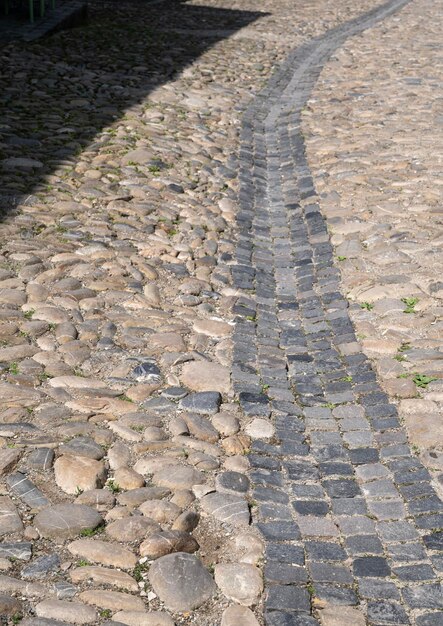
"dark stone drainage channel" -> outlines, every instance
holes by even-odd
[[[300,128],[300,113],[328,57],[348,38],[405,6],[405,0],[394,0],[296,49],[255,99],[244,116],[240,154],[239,235],[236,265],[232,267],[234,285],[244,293],[236,305],[237,322],[234,340],[233,384],[246,414],[272,419],[276,432],[271,444],[256,438],[249,458],[257,511],[255,521],[266,541],[265,586],[265,617],[267,626],[315,626],[315,603],[332,605],[345,622],[347,607],[361,607],[370,626],[394,624],[428,626],[443,625],[443,596],[438,576],[443,569],[443,505],[431,485],[430,475],[410,450],[394,406],[380,389],[370,363],[362,351],[355,351],[355,335],[340,288],[340,275],[333,263],[333,252],[316,196]]]

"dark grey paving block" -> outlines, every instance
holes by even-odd
[[[327,515],[329,511],[329,507],[327,502],[322,501],[310,500],[301,500],[292,502],[292,505],[296,512],[302,515],[306,515],[323,516]]]
[[[312,580],[315,582],[328,582],[340,584],[352,584],[353,578],[351,573],[348,567],[341,565],[333,564],[322,562],[309,562],[308,566],[311,573]]]
[[[203,415],[212,415],[218,412],[222,399],[220,392],[212,392],[199,392],[190,394],[180,400],[180,407],[185,410],[191,411]],[[173,407],[175,406],[171,403],[169,403]]]
[[[284,504],[288,503],[289,499],[287,494],[283,490],[274,488],[268,488],[259,486],[254,489],[254,499],[260,502],[270,502],[275,503]]]
[[[396,586],[393,582],[389,582],[375,578],[363,578],[358,581],[359,594],[364,598],[385,599],[396,599],[400,600],[400,593]]]
[[[310,597],[308,591],[302,587],[290,585],[285,586],[275,585],[268,589],[266,601],[266,608],[270,610],[307,612],[308,614],[310,611]]]
[[[364,515],[368,513],[366,501],[362,498],[356,497],[354,498],[336,498],[332,499],[331,503],[332,507],[332,512],[337,515]]]
[[[360,489],[358,485],[354,480],[348,479],[331,479],[329,480],[323,480],[322,484],[328,495],[332,498],[351,498],[361,494]]]
[[[419,543],[415,543],[407,542],[409,543],[391,544],[388,547],[388,553],[390,558],[395,562],[404,562],[425,560],[427,557],[424,547]]]
[[[418,586],[411,586],[405,587],[402,591],[403,600],[410,607],[416,609],[422,608],[437,609],[443,609],[443,592],[441,584],[435,583],[431,584],[427,584]]]
[[[292,521],[292,513],[288,506],[272,503],[260,503],[258,507],[259,512],[258,516],[260,520],[265,521],[269,520]]]
[[[374,555],[383,554],[384,549],[382,544],[377,535],[356,535],[347,538],[345,544],[350,555]]]
[[[266,626],[319,626],[319,622],[312,617],[305,614],[288,613],[281,611],[266,611],[264,617]]]
[[[398,603],[385,600],[380,600],[372,601],[372,600],[368,602],[367,616],[370,622],[380,624],[404,625],[411,624],[403,607]]]
[[[359,577],[385,577],[390,575],[391,571],[389,566],[385,558],[374,556],[367,556],[365,557],[360,557],[355,559],[353,563],[353,570],[355,575]]]
[[[381,522],[377,524],[377,530],[383,542],[394,542],[414,540],[418,538],[419,534],[413,525],[408,521],[395,521],[391,522]]]
[[[352,588],[332,585],[333,584],[315,583],[315,596],[331,605],[342,605],[353,606],[358,604],[359,602],[358,598],[355,592]]]
[[[293,522],[287,522],[277,521],[279,522],[263,523],[258,523],[257,526],[262,533],[266,540],[275,540],[279,541],[299,539],[301,535],[298,526]]]
[[[305,547],[308,557],[312,561],[342,561],[346,560],[347,556],[346,552],[339,544],[325,541],[308,541],[305,543]]]
[[[409,565],[397,567],[393,567],[393,573],[397,576],[399,580],[404,581],[422,581],[431,580],[437,578],[431,566],[426,564],[416,564],[414,565]]]
[[[307,572],[305,566],[295,566],[291,564],[275,562],[276,561],[268,561],[265,566],[264,571],[264,577],[267,584],[273,583],[276,584],[284,584],[282,585],[297,583],[303,583],[307,581]]]
[[[265,555],[267,560],[272,560],[284,563],[288,563],[298,565],[303,565],[305,560],[304,553],[304,549],[302,545],[285,544],[275,543],[267,543]]]
[[[443,612],[437,612],[435,613],[429,613],[421,615],[416,618],[416,626],[443,626]]]

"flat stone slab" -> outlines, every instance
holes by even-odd
[[[38,513],[34,520],[34,525],[43,537],[57,540],[71,539],[78,535],[85,530],[92,530],[103,524],[103,519],[99,513],[94,509],[85,505],[79,504],[60,504],[49,507]]]
[[[204,392],[192,393],[181,400],[179,404],[182,409],[204,415],[213,415],[218,412],[222,399],[220,393],[215,391],[206,391]]]
[[[21,532],[23,529],[23,524],[14,502],[7,496],[0,496],[0,537],[17,532]]]
[[[23,472],[16,472],[7,477],[6,482],[9,488],[32,509],[36,509],[48,506],[50,503],[49,499],[44,495],[42,491],[35,486],[27,477]]]

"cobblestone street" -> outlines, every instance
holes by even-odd
[[[140,626],[443,626],[443,474],[442,261],[441,2],[423,0],[291,2],[287,0],[135,3],[100,3],[91,1],[88,24],[27,44],[16,41],[0,48],[0,249],[0,623],[38,626],[93,624]]]

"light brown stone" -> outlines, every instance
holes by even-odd
[[[180,378],[181,383],[186,387],[194,391],[218,391],[223,394],[229,393],[230,389],[230,369],[219,364],[203,361],[187,362],[183,366]]]
[[[118,570],[95,566],[82,566],[69,571],[71,581],[75,584],[85,582],[90,580],[99,585],[109,585],[132,592],[138,592],[139,589],[136,580],[126,573]]]
[[[120,611],[124,610],[129,611],[143,611],[145,607],[143,600],[139,597],[120,592],[114,590],[110,591],[102,590],[88,590],[79,594],[78,598],[87,604],[91,604],[105,609],[109,609],[115,611]]]
[[[227,608],[223,613],[221,622],[221,626],[259,626],[259,623],[254,615],[250,609],[244,606],[233,605]]]
[[[104,463],[90,458],[77,456],[65,455],[60,457],[55,461],[54,466],[55,479],[57,484],[65,493],[72,494],[76,494],[80,491],[87,491],[105,485],[107,475]]]
[[[69,552],[75,556],[107,566],[115,567],[123,569],[133,569],[137,562],[135,555],[130,551],[113,542],[107,542],[94,539],[79,539],[68,545]]]
[[[96,621],[97,615],[95,609],[82,603],[75,601],[71,602],[59,600],[46,599],[36,605],[35,610],[38,617],[69,622],[75,624],[90,624]]]
[[[114,621],[122,623],[128,626],[174,626],[174,622],[170,616],[167,613],[154,611],[145,613],[130,611],[123,611],[115,613],[113,617]]]
[[[256,603],[263,589],[263,582],[261,573],[259,569],[253,565],[242,563],[228,563],[224,564],[217,564],[215,567],[215,582],[225,596],[245,606],[250,606]]]

